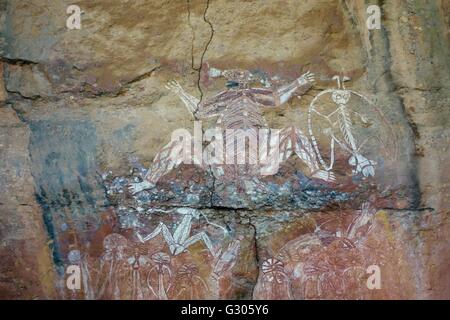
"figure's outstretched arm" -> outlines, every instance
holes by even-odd
[[[306,88],[312,85],[313,82],[315,81],[314,74],[308,71],[290,84],[283,86],[279,88],[274,92],[276,104],[279,106],[288,101],[297,90],[302,87]]]
[[[197,111],[200,100],[186,92],[177,81],[173,80],[171,80],[166,84],[166,88],[177,94],[179,98],[183,101],[187,108],[194,116]]]

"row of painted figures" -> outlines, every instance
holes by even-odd
[[[83,297],[77,296],[74,290],[74,298],[97,299],[157,299],[161,300],[174,299],[201,299],[212,295],[219,291],[219,282],[223,277],[227,277],[236,262],[240,246],[240,240],[230,241],[224,250],[219,249],[216,257],[208,263],[210,270],[206,270],[207,276],[203,276],[205,266],[199,266],[193,262],[188,252],[182,255],[174,256],[163,251],[152,252],[152,248],[159,247],[152,242],[147,247],[148,253],[140,244],[129,241],[124,236],[117,233],[113,233],[105,237],[103,243],[104,251],[99,259],[93,259],[77,250],[70,251],[68,259],[69,263],[80,266],[81,272]]]
[[[214,256],[203,242],[205,250],[192,252],[189,247],[178,253],[174,253],[164,236],[154,237],[146,243],[134,242],[117,233],[112,233],[105,237],[103,243],[103,252],[100,259],[93,259],[77,250],[70,251],[68,258],[70,263],[80,266],[82,279],[82,297],[75,291],[71,293],[73,298],[98,299],[210,299],[226,298],[232,286],[238,285],[235,280],[239,273],[233,275],[233,269],[239,259],[242,237],[238,239],[223,238],[216,241]],[[321,228],[326,222],[319,226],[312,232],[301,235],[285,244],[272,256],[260,257],[259,275],[253,295],[254,299],[295,299],[346,298],[348,293],[352,294],[351,298],[360,298],[357,293],[364,288],[364,280],[367,261],[363,256],[364,241],[371,229],[375,211],[365,202],[345,231],[331,232]]]

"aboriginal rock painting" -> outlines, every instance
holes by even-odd
[[[368,291],[366,285],[367,275],[366,270],[369,265],[380,265],[385,263],[376,248],[369,247],[367,239],[373,227],[376,211],[369,203],[363,203],[361,209],[348,215],[342,212],[338,215],[330,215],[322,217],[320,221],[313,220],[315,225],[313,230],[306,232],[282,245],[274,252],[266,252],[261,265],[260,276],[254,292],[254,299],[362,299]]]
[[[70,251],[68,257],[70,263],[80,266],[83,288],[82,293],[73,291],[74,298],[89,299],[156,299],[160,300],[175,299],[196,299],[217,298],[222,288],[227,288],[224,284],[231,275],[231,270],[236,262],[240,247],[240,239],[230,241],[224,246],[215,246],[215,257],[201,250],[197,250],[196,262],[187,251],[177,251],[176,255],[166,250],[163,241],[155,241],[145,245],[137,241],[129,240],[123,235],[116,233],[111,233],[105,237],[102,244],[103,250],[100,255],[90,256],[77,250]],[[202,263],[197,262],[199,258]]]
[[[82,293],[69,292],[74,298],[97,299],[217,299],[239,295],[239,286],[252,287],[244,297],[259,299],[363,298],[355,288],[364,288],[367,263],[380,263],[375,249],[370,255],[365,252],[376,211],[375,204],[383,181],[382,174],[388,163],[396,160],[396,139],[381,111],[364,95],[345,88],[346,77],[334,77],[338,84],[337,88],[323,90],[313,97],[305,114],[305,125],[276,129],[270,128],[263,115],[263,109],[279,108],[294,96],[299,97],[311,88],[316,77],[308,71],[292,82],[273,88],[270,80],[244,70],[220,70],[211,68],[208,75],[212,78],[225,77],[227,89],[201,101],[188,93],[175,81],[169,81],[165,87],[178,96],[196,120],[216,118],[216,139],[201,142],[199,147],[207,149],[215,143],[215,156],[228,161],[221,162],[205,161],[203,152],[196,152],[195,140],[173,139],[158,152],[148,169],[135,158],[130,158],[131,170],[128,176],[114,176],[111,171],[102,175],[106,192],[113,209],[113,222],[92,237],[98,241],[82,249],[72,249],[67,256],[68,263],[80,266],[83,282]],[[316,227],[274,246],[267,240],[267,251],[254,244],[258,226],[253,226],[253,232],[238,230],[241,218],[238,211],[251,209],[290,210],[296,214],[309,215],[329,207],[335,211],[326,220],[323,215],[313,219]],[[236,264],[249,262],[242,257],[249,253],[257,256],[254,268],[242,266],[235,270]],[[249,139],[256,141],[255,145],[236,140],[234,130],[243,130]],[[287,170],[283,168],[292,159],[298,159],[302,167]],[[231,208],[230,215],[217,217],[213,208]],[[236,273],[258,274],[257,278],[245,277],[245,282]],[[186,148],[192,161],[186,164]]]
[[[300,94],[300,90],[307,91],[314,79],[314,75],[308,72],[289,84],[276,89],[268,88],[250,87],[254,77],[250,72],[241,70],[231,70],[221,71],[214,69],[214,76],[222,76],[226,78],[228,89],[202,102],[187,93],[176,81],[172,81],[167,84],[167,88],[177,94],[187,108],[197,120],[212,118],[217,118],[217,128],[222,131],[222,137],[226,144],[225,151],[225,157],[231,152],[237,159],[246,157],[242,153],[247,153],[250,159],[242,166],[236,161],[230,165],[212,167],[213,173],[219,177],[223,176],[233,179],[249,179],[257,173],[256,168],[263,172],[273,172],[272,164],[282,162],[293,154],[297,155],[309,168],[311,176],[327,181],[334,179],[331,173],[320,169],[317,157],[309,140],[305,134],[297,128],[293,127],[282,129],[277,142],[270,139],[266,142],[273,147],[266,151],[266,157],[273,160],[263,165],[256,160],[252,161],[251,157],[255,157],[261,152],[249,144],[247,149],[236,142],[234,137],[229,136],[230,129],[244,130],[257,141],[258,129],[268,127],[262,113],[262,108],[275,108],[279,107],[289,100],[294,93]],[[152,166],[148,170],[142,182],[131,184],[131,191],[135,193],[154,186],[161,177],[183,162],[183,149],[180,145],[185,141],[175,140],[166,145],[155,158]],[[276,160],[269,152],[276,150]],[[268,136],[271,130],[267,130]]]
[[[216,178],[227,178],[243,180],[250,180],[259,173],[264,175],[275,174],[273,165],[282,163],[294,154],[302,160],[309,170],[308,176],[315,179],[331,182],[336,180],[333,168],[335,161],[335,145],[339,146],[343,152],[349,155],[347,163],[352,169],[352,176],[374,176],[376,161],[365,157],[364,150],[373,145],[369,141],[375,139],[385,150],[384,156],[396,157],[390,153],[396,148],[387,145],[396,141],[391,131],[386,134],[367,129],[373,126],[378,117],[384,120],[379,110],[364,96],[354,91],[345,89],[344,82],[349,78],[336,76],[339,88],[325,90],[318,94],[310,104],[308,115],[308,136],[301,128],[291,127],[281,129],[279,134],[271,134],[274,130],[269,128],[262,114],[263,109],[279,108],[291,98],[294,94],[298,97],[310,89],[314,80],[314,74],[307,72],[294,81],[277,89],[256,87],[252,87],[251,83],[255,81],[255,76],[247,70],[228,70],[222,71],[213,68],[211,74],[215,77],[222,76],[227,79],[227,89],[204,101],[200,101],[186,92],[176,81],[171,81],[165,86],[179,97],[197,121],[217,117],[216,128],[221,131],[220,151],[224,154],[219,158],[230,160],[228,156],[231,152],[232,160],[223,165],[213,165],[211,169]],[[185,161],[183,152],[186,141],[180,140],[173,140],[156,155],[152,165],[146,172],[141,182],[133,183],[129,186],[131,192],[135,193],[155,187],[158,180]],[[238,143],[235,136],[230,137],[230,133],[235,134],[234,130],[244,130],[257,144]],[[317,134],[323,134],[328,138],[331,150],[326,157],[330,159],[328,165],[324,159],[325,154],[316,137]],[[195,154],[195,146],[188,145],[189,149],[193,149],[192,162],[202,165],[203,154]],[[324,111],[318,101],[329,93],[334,104],[330,107],[324,103]],[[352,96],[360,99],[359,110],[347,104]],[[268,163],[254,159],[263,153]],[[243,165],[236,159],[245,159]],[[366,129],[361,133],[360,127]]]
[[[332,78],[337,80],[338,88],[325,90],[316,95],[310,104],[308,112],[308,131],[316,155],[320,164],[321,169],[331,172],[335,170],[346,171],[345,165],[351,169],[351,177],[366,177],[375,176],[376,167],[390,159],[395,161],[398,157],[397,152],[396,137],[380,110],[364,96],[354,91],[345,88],[344,82],[350,79],[347,77],[336,76]],[[340,169],[336,165],[336,148],[341,150],[340,157],[344,162]],[[320,103],[327,96],[331,96],[331,103]],[[360,103],[350,105],[350,100],[359,100]],[[317,139],[318,135],[324,143],[320,144]],[[375,144],[379,148],[374,148]]]

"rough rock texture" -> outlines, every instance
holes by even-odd
[[[0,0],[1,15],[0,114],[0,261],[0,299],[202,299],[207,298],[252,299],[449,299],[450,295],[449,170],[450,106],[450,5],[448,1],[377,1],[382,11],[381,30],[368,30],[366,25],[368,1],[295,0],[249,1],[202,0],[188,1],[101,1]],[[303,163],[294,157],[283,163],[277,175],[264,178],[220,180],[208,169],[183,164],[162,178],[156,188],[131,196],[126,185],[140,180],[158,152],[169,142],[173,130],[180,128],[194,129],[193,118],[176,96],[164,87],[167,80],[176,79],[186,91],[204,101],[224,88],[225,80],[211,78],[211,67],[222,69],[242,68],[271,81],[273,87],[285,85],[310,69],[316,75],[316,84],[299,99],[294,97],[281,107],[263,111],[270,128],[296,127],[308,134],[308,105],[323,90],[337,88],[333,75],[352,77],[345,87],[368,97],[374,103],[361,108],[353,99],[349,106],[374,122],[355,131],[358,137],[372,136],[360,151],[377,163],[375,177],[354,178],[343,150],[336,151],[336,184],[312,179]],[[212,244],[203,237],[180,252],[169,246],[163,232],[143,243],[137,235],[145,236],[163,224],[173,235],[177,227],[191,225],[188,236],[205,234]],[[82,10],[80,31],[66,29],[66,7],[76,3]],[[80,266],[82,282],[81,290],[68,290],[66,284],[68,265]],[[381,289],[367,288],[367,267],[377,265],[381,273]],[[330,139],[319,130],[316,138],[324,155],[330,153]],[[333,106],[325,96],[318,102],[324,110]],[[214,122],[203,122],[204,130]]]

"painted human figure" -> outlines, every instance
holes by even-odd
[[[304,74],[289,84],[276,89],[249,86],[257,80],[253,74],[244,70],[229,70],[221,71],[213,68],[215,77],[224,76],[227,80],[227,89],[204,101],[198,99],[189,94],[175,81],[170,81],[166,87],[178,95],[188,109],[192,113],[196,120],[200,120],[217,117],[217,127],[224,131],[227,142],[226,131],[230,129],[241,130],[255,130],[268,127],[262,113],[264,108],[272,108],[279,107],[288,101],[294,94],[299,95],[307,91],[314,81],[314,75],[309,72]],[[302,133],[298,128],[290,127],[282,130],[279,135],[279,146],[278,163],[284,162],[293,152],[300,157],[309,168],[312,177],[328,181],[334,180],[333,173],[321,170],[313,148],[307,136]],[[143,182],[130,184],[130,191],[136,193],[148,188],[152,188],[161,177],[182,163],[183,159],[179,146],[181,142],[177,140],[173,140],[160,151],[155,158],[151,167],[145,176]]]
[[[128,240],[123,236],[117,233],[113,233],[106,236],[103,241],[104,250],[100,260],[100,266],[98,282],[97,286],[98,290],[98,298],[106,298],[118,300],[122,298],[122,286],[124,275],[128,269],[126,259],[128,247]]]
[[[171,254],[175,256],[185,252],[188,247],[198,242],[203,242],[207,249],[208,249],[212,256],[216,257],[220,253],[217,248],[214,247],[209,237],[205,231],[196,234],[191,236],[191,230],[193,219],[199,219],[201,214],[200,210],[193,208],[179,208],[172,210],[156,210],[156,211],[168,213],[173,212],[183,217],[181,222],[180,222],[172,233],[166,225],[162,222],[150,233],[143,237],[138,231],[136,234],[139,240],[143,243],[152,239],[161,234],[168,245]],[[211,222],[204,216],[208,224],[210,224],[222,229],[226,234],[227,230],[223,227]]]
[[[269,258],[264,260],[261,266],[261,272],[260,277],[254,291],[253,299],[274,299],[291,300],[294,298],[292,296],[290,279],[285,269],[285,265],[282,261],[275,258]]]
[[[356,175],[360,174],[365,177],[374,176],[375,172],[376,161],[368,159],[362,154],[360,150],[369,139],[367,137],[361,144],[354,133],[353,122],[351,116],[356,114],[356,117],[362,125],[369,125],[370,121],[354,110],[350,109],[347,105],[352,95],[356,96],[369,105],[371,104],[367,98],[356,92],[345,88],[344,82],[351,79],[347,77],[334,76],[333,79],[337,80],[338,85],[338,89],[330,89],[320,92],[311,102],[308,114],[308,125],[312,144],[322,168],[327,171],[332,171],[335,159],[334,149],[335,143],[350,155],[348,163],[352,168],[352,175]],[[315,124],[313,120],[314,116],[319,116],[319,119],[328,125],[323,131],[330,139],[330,163],[328,166],[322,157],[321,152],[313,132]],[[320,112],[317,108],[316,102],[321,96],[327,94],[331,94],[332,101],[335,103],[334,110],[330,112],[326,110]],[[326,114],[322,113],[326,111]]]

